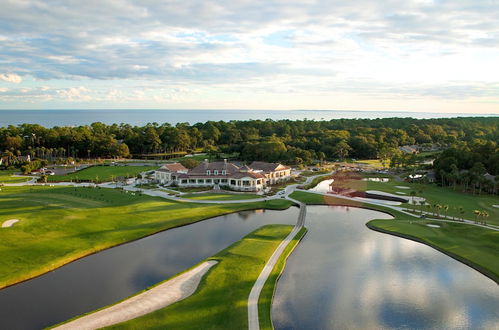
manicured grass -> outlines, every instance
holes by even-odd
[[[371,166],[374,168],[379,169],[384,168],[384,166],[380,159],[370,159],[368,160],[357,160],[353,162],[355,163],[366,164]],[[386,164],[388,166],[389,164],[389,160]]]
[[[197,194],[188,194],[182,195],[179,197],[186,198],[196,200],[239,200],[254,199],[261,198],[264,196],[260,196],[255,194],[240,194],[220,193],[201,193]]]
[[[171,188],[179,192],[187,193],[194,192],[198,192],[209,191],[213,189],[212,187],[173,187]]]
[[[159,168],[159,166],[93,166],[76,172],[65,175],[59,175],[49,176],[48,180],[52,182],[57,182],[62,181],[66,182],[71,181],[90,181],[105,182],[110,181],[114,177],[115,179],[119,177],[134,177],[141,172],[153,170]]]
[[[287,259],[302,238],[303,238],[307,231],[307,230],[304,226],[288,245],[279,259],[267,280],[261,292],[260,297],[258,302],[260,327],[262,329],[272,330],[273,326],[271,318],[271,306],[273,297],[278,280],[284,270]]]
[[[355,179],[339,182],[335,181],[334,185],[337,186],[349,187],[360,191],[371,190],[377,190],[395,194],[398,192],[403,192],[407,195],[398,195],[410,199],[410,195],[411,191],[415,191],[417,196],[426,198],[428,203],[433,204],[448,205],[449,209],[447,213],[441,211],[442,216],[446,214],[450,216],[461,217],[472,220],[474,219],[473,210],[484,210],[488,212],[490,216],[486,221],[489,223],[499,225],[499,208],[495,208],[491,205],[499,204],[499,196],[489,195],[483,194],[479,196],[461,192],[447,187],[440,187],[434,184],[413,183],[396,181],[388,175],[384,176],[391,179],[387,182],[379,182],[356,180]],[[422,209],[428,211],[426,206],[407,204],[408,208]],[[463,207],[465,214],[460,213],[459,207]],[[396,187],[403,186],[409,187],[409,189],[401,189]],[[366,173],[364,177],[374,177]]]
[[[300,175],[303,176],[307,177],[315,175],[326,174],[330,172],[330,170],[324,170],[316,171],[306,170],[301,172]]]
[[[328,195],[324,195],[299,191],[295,191],[289,196],[292,198],[302,202],[308,205],[319,205],[342,206],[347,206],[364,208],[371,209],[387,213],[395,217],[395,219],[408,219],[412,218],[410,216],[396,210],[380,205],[373,205],[369,204],[359,201],[346,199]]]
[[[461,223],[441,222],[418,220],[402,220],[398,221],[382,220],[372,220],[367,224],[369,228],[377,230],[417,241],[428,245],[439,250],[444,253],[476,269],[489,277],[499,284],[499,260],[498,256],[499,246],[499,232],[475,226],[466,225]],[[441,228],[433,228],[426,225],[429,224],[437,224]]]
[[[294,226],[284,225],[268,225],[260,228],[209,259],[217,260],[220,262],[212,267],[202,280],[197,291],[191,296],[168,307],[124,323],[111,327],[113,329],[248,329],[247,300],[252,287],[259,275],[265,264],[279,244],[291,231]]]
[[[211,217],[243,210],[263,208],[274,209],[284,209],[290,206],[291,202],[284,200],[235,204],[203,204],[175,202],[156,197],[127,193],[121,190],[101,188],[49,187],[44,186],[2,187],[0,194],[0,222],[11,219],[21,220],[10,228],[0,228],[0,254],[2,258],[0,265],[0,288],[41,274],[61,266],[76,259],[112,246],[136,239],[167,229],[191,223]]]
[[[24,177],[15,177],[11,176],[15,173],[19,173],[21,171],[7,170],[0,170],[0,184],[5,183],[20,183],[25,182],[30,180],[32,178]]]
[[[331,179],[334,176],[330,174],[325,174],[327,175],[324,175],[314,178],[309,184],[301,186],[300,188],[303,189],[309,189],[313,188],[319,184],[321,182],[325,180]]]

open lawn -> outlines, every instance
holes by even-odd
[[[153,170],[159,168],[159,166],[93,166],[76,172],[65,175],[56,175],[48,177],[48,181],[54,182],[65,181],[63,182],[74,181],[89,181],[106,182],[111,181],[114,176],[114,180],[119,177],[134,177],[141,172]]]
[[[335,181],[334,186],[349,187],[360,191],[375,190],[396,194],[396,192],[403,192],[407,195],[399,195],[402,197],[410,199],[410,195],[411,191],[416,192],[416,196],[424,197],[429,204],[449,205],[448,213],[441,211],[442,216],[446,214],[450,216],[463,217],[470,220],[474,219],[473,210],[484,210],[488,212],[490,216],[487,220],[488,223],[499,225],[499,208],[495,208],[491,205],[499,204],[499,196],[485,194],[479,195],[474,195],[450,188],[446,187],[440,187],[434,184],[413,183],[396,181],[389,175],[384,175],[384,177],[391,179],[387,182],[380,182],[356,180],[354,179],[343,181]],[[428,211],[426,206],[407,204],[408,208],[422,209]],[[363,177],[375,177],[365,173]],[[409,189],[402,189],[396,186],[404,186]],[[462,215],[460,211],[461,206],[464,211]]]
[[[203,204],[174,202],[159,198],[125,192],[121,190],[98,188],[52,187],[41,186],[32,187],[3,187],[0,193],[0,223],[10,219],[19,219],[15,226],[8,228],[0,228],[0,254],[2,258],[0,265],[0,288],[41,274],[61,266],[76,259],[106,248],[143,237],[167,229],[191,223],[211,217],[243,210],[263,208],[276,209],[284,209],[290,206],[291,202],[283,200],[238,204]]]
[[[0,170],[0,184],[5,183],[20,183],[25,182],[30,180],[32,178],[26,177],[15,177],[11,176],[15,173],[19,173],[21,171],[7,170]]]
[[[386,221],[388,220],[373,220],[368,223],[368,227],[372,229],[381,231],[421,242],[437,249],[444,253],[449,255],[478,270],[494,280],[499,285],[499,259],[498,255],[499,247],[499,232],[479,227],[456,223],[415,220]],[[441,228],[433,228],[426,225],[429,224],[439,225]]]
[[[266,262],[280,243],[291,231],[294,226],[284,225],[266,225],[251,233],[239,241],[210,258],[219,261],[202,280],[197,291],[191,296],[168,307],[110,328],[115,329],[248,329],[247,300],[252,287],[258,277]],[[270,323],[265,328],[270,328]],[[296,244],[297,240],[292,243]]]
[[[354,161],[354,163],[365,164],[370,166],[376,169],[381,169],[385,167],[385,165],[388,166],[390,162],[388,161],[384,164],[378,159],[369,159],[367,160],[358,160]]]
[[[182,195],[179,197],[186,198],[196,200],[239,200],[254,199],[261,198],[263,197],[255,194],[241,194],[219,193],[199,193],[197,194],[188,194]]]

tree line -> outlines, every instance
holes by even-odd
[[[36,124],[25,124],[0,128],[0,149],[4,160],[13,160],[21,154],[50,161],[67,157],[80,158],[115,157],[123,158],[147,154],[162,154],[200,150],[209,152],[238,153],[242,160],[278,161],[291,164],[309,163],[319,160],[331,160],[349,158],[366,159],[375,158],[404,160],[397,148],[406,145],[435,146],[443,148],[465,144],[471,148],[489,143],[487,149],[496,154],[499,140],[499,117],[469,117],[465,118],[433,119],[391,118],[375,119],[339,119],[326,121],[300,120],[295,121],[285,120],[210,121],[196,124],[180,123],[175,125],[152,123],[142,126],[134,126],[127,124],[118,124],[108,125],[98,122],[89,125],[46,128]],[[480,160],[491,175],[498,172],[497,166],[490,165],[491,160],[484,161]]]

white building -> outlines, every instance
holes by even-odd
[[[176,180],[177,176],[180,174],[184,174],[188,172],[188,169],[183,166],[182,164],[178,163],[174,163],[170,164],[166,164],[154,172],[154,180],[162,184],[167,184],[171,182]]]
[[[289,180],[291,172],[290,168],[281,164],[268,163],[262,162],[253,162],[250,166],[244,165],[239,166],[226,160],[222,162],[209,162],[206,160],[191,170],[182,172],[178,171],[174,173],[171,169],[167,170],[158,169],[155,173],[155,178],[162,183],[173,183],[181,187],[219,187],[239,191],[261,191],[265,186],[278,183],[282,181]]]

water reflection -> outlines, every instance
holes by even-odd
[[[425,245],[369,230],[363,224],[373,218],[389,218],[385,214],[363,209],[316,206],[308,209],[307,218],[309,231],[288,261],[284,274],[279,281],[273,306],[273,320],[276,329],[361,329],[400,328],[491,329],[499,325],[499,289],[494,282],[470,268]]]
[[[0,329],[39,329],[65,320],[77,315],[88,312],[129,296],[192,266],[223,249],[264,224],[295,224],[298,213],[296,207],[283,211],[247,211],[214,218],[183,227],[170,230],[84,258],[45,275],[0,291]]]
[[[334,179],[328,179],[330,180],[326,180],[322,181],[317,185],[313,188],[309,189],[311,191],[325,193],[331,191],[331,186],[334,181]]]

